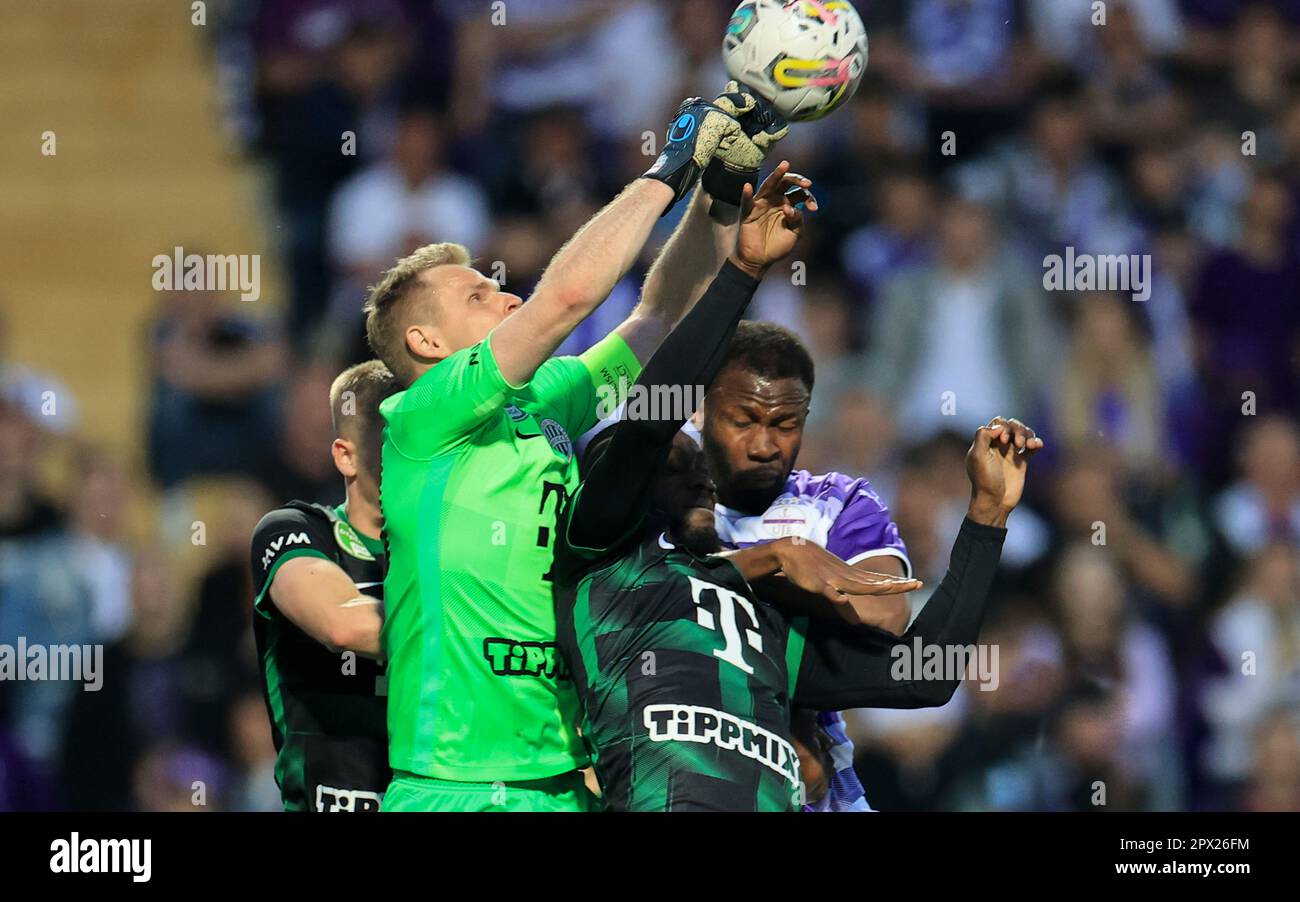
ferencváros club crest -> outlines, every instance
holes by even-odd
[[[554,450],[567,460],[571,459],[573,454],[573,444],[566,430],[555,420],[547,418],[541,421],[542,432]]]

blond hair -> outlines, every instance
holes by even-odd
[[[380,403],[400,389],[396,379],[387,366],[380,360],[370,360],[348,368],[335,378],[330,389],[330,403],[333,426],[337,436],[345,436],[357,442],[364,466],[372,466],[377,474],[381,447],[383,422],[378,410]]]
[[[443,242],[423,246],[397,261],[370,290],[370,294],[363,308],[366,318],[367,339],[372,350],[403,385],[409,385],[417,375],[412,358],[405,341],[409,304],[405,303],[409,289],[423,272],[441,265],[470,265],[471,259],[468,249],[458,243]]]

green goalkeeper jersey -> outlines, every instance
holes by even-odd
[[[552,583],[555,517],[578,480],[572,440],[596,424],[599,400],[634,381],[641,367],[622,338],[612,334],[581,356],[553,358],[541,365],[527,385],[510,386],[495,362],[490,337],[452,355],[422,374],[408,389],[385,400],[379,408],[385,419],[381,492],[389,566],[384,585],[386,613],[381,641],[388,660],[389,757],[392,769],[445,780],[480,782],[539,779],[587,765],[587,757],[575,730],[580,714],[571,678],[557,648]]]

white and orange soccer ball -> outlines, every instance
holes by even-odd
[[[855,8],[846,0],[744,0],[730,18],[723,44],[724,63],[730,76],[773,103],[788,121],[805,121],[823,117],[844,104],[854,93],[866,68],[868,51],[867,32]]]

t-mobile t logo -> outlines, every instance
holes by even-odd
[[[754,668],[744,661],[741,630],[737,624],[737,605],[744,611],[752,628],[748,626],[743,629],[745,643],[758,652],[763,652],[762,639],[753,603],[747,598],[724,587],[691,576],[692,599],[697,606],[696,615],[697,623],[704,628],[721,631],[725,643],[723,648],[714,650],[713,654],[749,674],[753,674]],[[703,597],[706,592],[711,592],[717,601],[717,615],[704,605]]]

